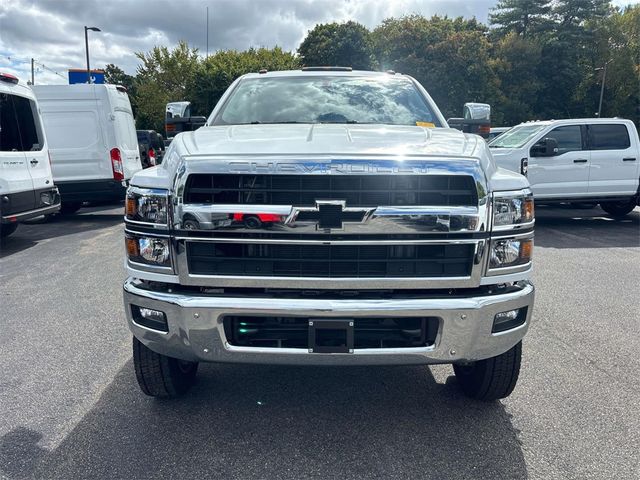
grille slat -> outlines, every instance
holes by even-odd
[[[268,348],[308,348],[309,320],[318,320],[310,317],[226,316],[223,321],[226,339],[231,345]],[[354,318],[354,349],[373,348],[401,348],[424,347],[435,344],[440,320],[438,317],[383,317],[379,318]]]
[[[423,276],[433,277],[466,276],[470,274],[474,245],[298,245],[246,244],[187,242],[187,253],[190,273],[200,275],[241,275],[264,276],[343,278],[400,277]]]
[[[407,206],[429,205],[438,206],[477,206],[477,191],[473,177],[465,175],[253,175],[231,174],[191,174],[187,180],[184,196],[184,204],[202,203],[207,204],[251,204],[313,206],[316,200],[345,200],[349,207]]]

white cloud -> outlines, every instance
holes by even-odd
[[[50,70],[66,75],[67,68],[85,68],[84,25],[101,27],[102,32],[89,32],[91,61],[91,66],[100,68],[111,62],[134,74],[138,63],[135,52],[149,50],[155,45],[173,46],[181,39],[196,47],[204,54],[206,47],[206,6],[209,6],[210,23],[209,34],[209,50],[233,48],[242,50],[254,46],[272,47],[278,45],[287,50],[295,50],[306,34],[317,23],[354,20],[373,28],[385,18],[414,13],[430,16],[435,14],[454,16],[476,17],[485,23],[490,8],[494,5],[496,0],[212,0],[205,1],[163,0],[111,0],[107,1],[85,0],[0,0],[0,68],[26,79],[30,77],[30,58],[34,58],[48,68],[37,67],[36,83],[67,83]],[[637,4],[639,0],[614,0],[615,5]]]

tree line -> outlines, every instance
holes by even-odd
[[[310,31],[294,53],[279,48],[251,48],[245,51],[221,50],[204,59],[196,49],[181,41],[174,49],[158,46],[147,52],[135,53],[141,63],[133,77],[111,63],[106,68],[106,82],[127,86],[139,128],[162,131],[166,102],[188,100],[192,102],[192,115],[208,115],[225,90],[238,76],[265,68],[269,70],[297,69],[304,65],[336,65],[371,70],[390,70],[411,75],[425,86],[446,117],[460,116],[463,104],[468,101],[491,103],[493,124],[508,126],[533,119],[592,117],[597,113],[605,64],[606,78],[602,108],[602,117],[616,116],[633,119],[640,126],[640,4],[621,9],[613,7],[609,0],[500,0],[491,11],[488,26],[474,19],[412,15],[386,19],[372,30],[356,22],[318,24]]]

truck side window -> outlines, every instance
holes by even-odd
[[[35,118],[37,118],[37,110],[34,102],[26,98],[18,96],[13,96],[13,102],[22,144],[23,151],[38,151],[43,149],[42,135],[40,131],[40,125],[36,123]]]
[[[598,124],[589,126],[590,136],[590,144],[591,150],[623,150],[630,147],[630,140],[627,128],[624,124]]]
[[[569,126],[561,126],[554,129],[545,136],[556,139],[558,143],[558,151],[557,155],[561,155],[568,152],[582,150],[582,138],[581,127],[578,125],[573,125]]]
[[[20,132],[18,128],[18,123],[16,117],[12,99],[12,95],[6,94],[0,94],[0,151],[22,151],[22,147],[20,139]]]

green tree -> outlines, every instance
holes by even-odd
[[[127,74],[119,67],[114,64],[108,64],[105,68],[105,83],[116,85],[120,85],[126,88],[129,96],[134,116],[134,118],[137,114],[137,107],[136,100],[137,98],[135,84],[135,77]]]
[[[371,39],[371,32],[364,26],[356,22],[350,21],[344,23],[338,23],[318,24],[309,32],[297,50],[304,64],[310,66],[349,66],[355,69],[370,70],[374,68],[373,46]]]
[[[142,63],[138,68],[135,83],[136,102],[138,109],[138,115],[136,120],[138,128],[153,129],[163,132],[166,103],[173,101],[181,101],[187,99],[188,87],[192,83],[200,63],[197,49],[189,47],[186,42],[182,41],[171,51],[166,47],[157,46],[147,53],[139,52],[135,54]]]
[[[299,58],[289,52],[285,52],[279,46],[272,49],[262,48],[257,49],[251,48],[245,51],[227,50],[221,50],[210,56],[199,65],[189,85],[187,100],[192,100],[192,114],[208,116],[224,92],[236,78],[247,73],[254,72],[264,69],[271,71],[295,69],[300,67]]]
[[[514,125],[533,118],[536,110],[535,105],[538,99],[539,92],[542,87],[542,82],[537,73],[541,60],[542,45],[534,39],[519,36],[515,32],[511,32],[495,42],[493,52],[495,71],[500,80],[501,93],[494,106],[494,111],[502,113],[504,124],[508,126]]]
[[[490,24],[496,27],[496,31],[503,35],[511,32],[524,37],[532,35],[545,29],[549,23],[549,18],[548,16],[551,11],[551,0],[500,0],[497,4],[491,11],[489,18]]]
[[[385,19],[373,32],[374,44],[378,61],[383,69],[390,69],[411,75],[425,86],[446,117],[461,116],[463,104],[468,101],[495,103],[499,96],[498,79],[495,73],[493,62],[489,55],[490,45],[487,36],[487,28],[474,19],[470,20],[435,16],[429,19],[419,15],[411,15],[406,17]]]

